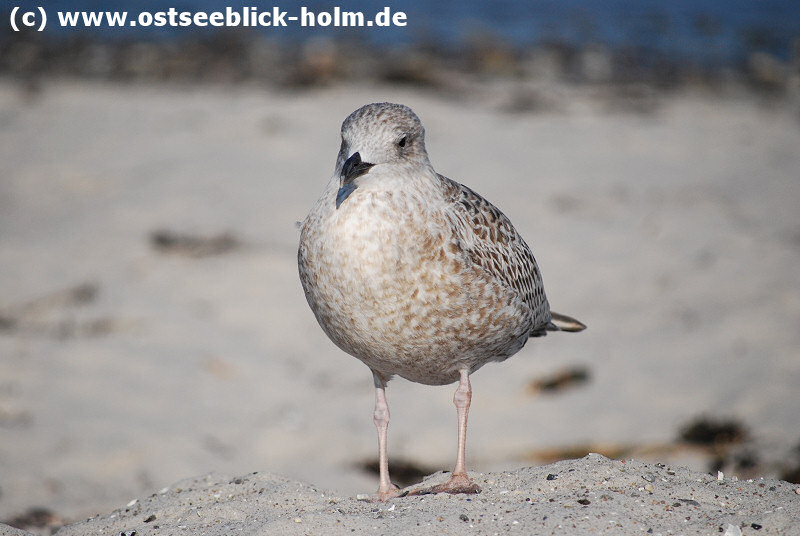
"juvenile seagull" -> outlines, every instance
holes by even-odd
[[[505,215],[473,190],[434,172],[425,148],[423,126],[413,111],[402,104],[378,103],[364,106],[347,117],[341,128],[342,141],[334,172],[323,193],[302,224],[298,255],[299,273],[307,301],[325,333],[339,348],[363,361],[372,371],[376,393],[374,420],[378,433],[380,479],[377,497],[381,501],[400,494],[388,475],[387,438],[389,411],[385,394],[386,383],[395,375],[426,385],[442,385],[459,381],[454,397],[458,418],[458,446],[455,467],[449,481],[423,492],[478,493],[481,489],[467,477],[465,465],[466,426],[471,397],[469,375],[490,361],[503,361],[520,350],[531,336],[543,336],[548,331],[582,331],[586,326],[574,319],[550,311],[540,272],[530,249]]]

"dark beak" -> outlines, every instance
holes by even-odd
[[[338,191],[336,199],[337,210],[341,204],[358,186],[353,181],[358,177],[367,173],[374,164],[362,162],[359,152],[354,152],[345,162],[342,168],[340,178],[340,188]]]

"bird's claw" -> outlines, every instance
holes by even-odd
[[[428,488],[422,488],[401,493],[400,496],[417,496],[422,495],[443,493],[456,494],[476,494],[481,493],[482,489],[465,475],[457,475],[453,474],[448,481]]]
[[[358,499],[368,502],[384,502],[395,497],[404,496],[398,487],[393,484],[389,488],[385,489],[379,489],[374,495],[368,496],[363,496],[359,495]]]

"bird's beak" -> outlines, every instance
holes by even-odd
[[[337,193],[336,200],[336,208],[338,209],[341,204],[357,187],[354,181],[356,178],[367,173],[374,165],[366,162],[362,162],[359,152],[356,152],[347,159],[342,167],[340,178],[340,187]]]

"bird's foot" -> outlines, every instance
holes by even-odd
[[[357,499],[369,502],[384,502],[390,499],[397,497],[401,495],[399,488],[393,484],[391,486],[385,489],[380,489],[373,495],[365,496],[359,495]]]
[[[457,494],[476,494],[481,493],[481,488],[470,479],[464,472],[463,474],[453,474],[448,481],[428,488],[424,488],[413,490],[403,494],[403,496],[413,496],[442,493]]]

